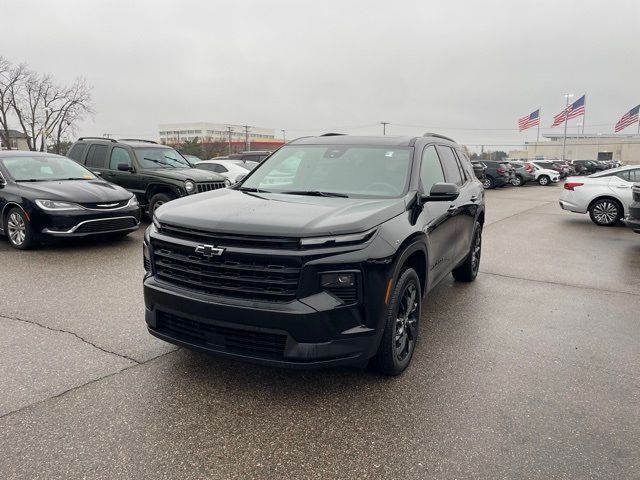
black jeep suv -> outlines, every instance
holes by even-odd
[[[152,214],[157,207],[175,198],[202,192],[219,189],[229,185],[229,181],[215,173],[193,168],[183,156],[171,147],[158,144],[152,141],[132,139],[128,140],[119,140],[97,137],[83,137],[73,144],[67,156],[99,175],[105,180],[118,185],[135,194],[140,205]]]
[[[223,356],[274,365],[309,368],[336,365],[366,365],[372,356],[383,374],[398,375],[408,366],[416,345],[423,297],[451,271],[457,281],[474,281],[479,269],[482,227],[485,219],[484,192],[463,149],[452,140],[432,133],[418,138],[327,136],[300,138],[282,147],[233,187],[173,201],[158,209],[144,239],[146,322],[150,333],[169,342]]]

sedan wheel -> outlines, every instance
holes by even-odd
[[[30,224],[28,223],[22,210],[18,208],[14,208],[9,213],[6,219],[5,230],[10,243],[14,248],[23,249],[28,249],[32,247],[34,243],[32,236]]]
[[[538,182],[540,185],[545,186],[549,184],[550,183],[550,179],[548,176],[544,175],[543,175],[539,177]]]
[[[618,222],[622,216],[622,210],[618,202],[610,199],[602,199],[595,202],[589,209],[590,217],[595,224],[602,226],[612,226],[618,223]]]

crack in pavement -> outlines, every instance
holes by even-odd
[[[108,350],[80,336],[74,332],[62,329],[53,328],[35,321],[23,319],[23,318],[8,316],[0,314],[0,319],[10,320],[35,325],[54,332],[65,333],[73,336],[85,343],[105,353],[114,355],[133,362],[138,365],[143,363],[127,355]]]
[[[174,350],[169,351],[152,358],[144,362],[138,362],[134,360],[135,363],[119,370],[102,376],[88,381],[82,384],[71,387],[59,393],[35,402],[29,404],[0,416],[0,420],[21,412],[26,409],[38,406],[53,399],[59,398],[68,393],[78,390],[87,386],[122,373],[130,369],[141,366],[161,358],[167,355],[175,353],[180,350],[180,346]],[[0,318],[8,318],[15,321],[17,319],[6,317],[0,315]],[[49,330],[58,331],[54,329]]]
[[[478,273],[506,278],[532,282],[546,284],[569,287],[584,289],[608,293],[628,295],[636,297],[640,297],[640,293],[636,293],[622,290],[613,290],[583,285],[566,283],[547,280],[542,280],[497,273],[481,270]]]

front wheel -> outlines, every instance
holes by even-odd
[[[524,184],[523,177],[519,175],[517,175],[511,180],[511,184],[514,186],[521,186]]]
[[[174,199],[176,196],[166,193],[157,193],[151,197],[149,204],[149,216],[153,218],[153,215],[156,209],[162,205]]]
[[[421,312],[421,304],[422,298],[420,281],[414,269],[408,267],[401,274],[396,283],[387,308],[384,332],[375,359],[378,369],[382,373],[389,376],[396,376],[400,374],[408,367],[415,349],[418,333],[418,329]]]
[[[31,225],[25,213],[19,208],[14,208],[9,211],[5,221],[4,229],[11,245],[12,246],[17,249],[27,250],[35,246],[37,242],[35,241]]]
[[[541,175],[538,179],[538,183],[542,186],[547,186],[550,182],[550,178],[546,175]]]
[[[472,239],[470,251],[461,265],[451,271],[455,280],[461,282],[472,282],[477,276],[479,269],[481,255],[482,239],[482,225],[478,222],[476,222]]]

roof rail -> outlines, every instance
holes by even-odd
[[[118,139],[121,141],[133,141],[147,143],[157,144],[157,142],[150,140],[143,139],[129,138],[126,138],[122,139]]]
[[[327,133],[320,135],[321,137],[334,136],[344,136],[347,134],[339,133],[333,133],[329,132],[331,133]]]
[[[439,134],[430,132],[426,132],[423,136],[424,137],[434,137],[439,138],[450,141],[456,143],[452,138]]]
[[[113,143],[117,143],[117,140],[111,138],[105,137],[89,136],[85,136],[87,137],[82,137],[78,138],[78,141],[80,141],[92,139],[96,139],[113,142]]]

